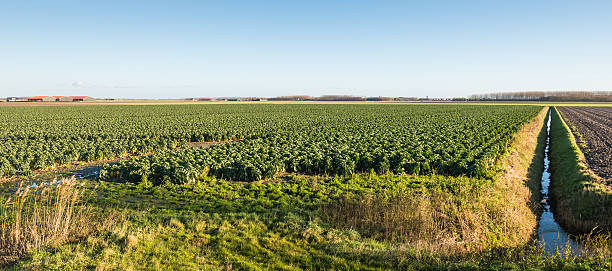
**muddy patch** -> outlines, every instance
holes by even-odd
[[[95,165],[97,166],[92,166],[76,169],[69,171],[62,172],[56,173],[56,176],[58,176],[58,178],[64,178],[73,177],[77,179],[86,179],[97,178],[99,174],[101,167],[101,165]],[[108,163],[111,164],[115,164],[113,163]]]

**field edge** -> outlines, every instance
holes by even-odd
[[[544,107],[536,117],[524,125],[514,137],[509,147],[509,152],[504,163],[504,172],[495,183],[489,196],[494,195],[499,200],[509,204],[501,204],[505,209],[499,211],[508,215],[502,222],[515,226],[507,234],[513,246],[520,246],[527,245],[537,239],[537,225],[539,216],[542,212],[540,203],[540,182],[544,167],[544,152],[546,137],[546,130],[545,121],[549,111],[549,107]]]
[[[551,164],[550,168],[551,174],[552,205],[555,212],[555,216],[566,230],[575,234],[585,234],[594,231],[610,232],[612,228],[612,219],[609,215],[612,211],[612,201],[611,193],[601,184],[597,182],[598,178],[587,166],[584,155],[579,146],[574,135],[560,112],[553,107],[551,122],[551,137],[550,150]]]
[[[451,257],[473,252],[481,253],[490,249],[509,249],[526,247],[533,244],[537,237],[538,218],[541,212],[539,188],[543,170],[544,150],[546,138],[545,120],[548,110],[545,106],[535,117],[523,125],[508,144],[507,150],[498,161],[498,165],[503,170],[494,179],[484,185],[466,184],[453,192],[449,191],[424,192],[406,191],[389,198],[387,193],[367,195],[360,199],[341,202],[326,207],[323,211],[325,220],[341,228],[369,232],[381,229],[390,240],[415,244],[420,249]],[[400,240],[394,236],[406,228],[411,232],[424,233],[406,240]],[[478,179],[471,179],[475,183],[479,183]],[[447,225],[440,228],[438,224]]]

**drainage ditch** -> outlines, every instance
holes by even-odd
[[[551,110],[550,109],[546,123],[547,134],[544,158],[544,169],[541,180],[541,203],[543,208],[543,212],[540,217],[538,225],[538,234],[539,252],[550,255],[557,253],[577,255],[581,253],[582,250],[580,244],[571,238],[555,220],[553,211],[551,207],[550,188],[550,179],[551,175],[550,170],[550,161],[549,157],[550,141]]]

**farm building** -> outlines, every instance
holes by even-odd
[[[9,102],[26,102],[28,101],[28,97],[7,97],[6,101]]]
[[[6,98],[6,102],[70,102],[75,101],[73,102],[84,101],[94,101],[97,99],[87,96],[33,96],[31,97],[10,97]]]
[[[29,97],[28,100],[30,102],[52,102],[56,101],[55,97],[51,96],[32,96],[34,97]]]
[[[95,98],[94,98],[87,96],[71,96],[69,97],[73,99],[71,100],[76,102],[80,101],[95,101]]]
[[[60,102],[69,102],[73,101],[73,98],[68,96],[53,96],[55,99],[55,101]]]

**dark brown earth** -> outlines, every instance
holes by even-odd
[[[563,117],[574,133],[590,169],[598,175],[608,181],[612,181],[612,107],[557,107],[561,112]]]

